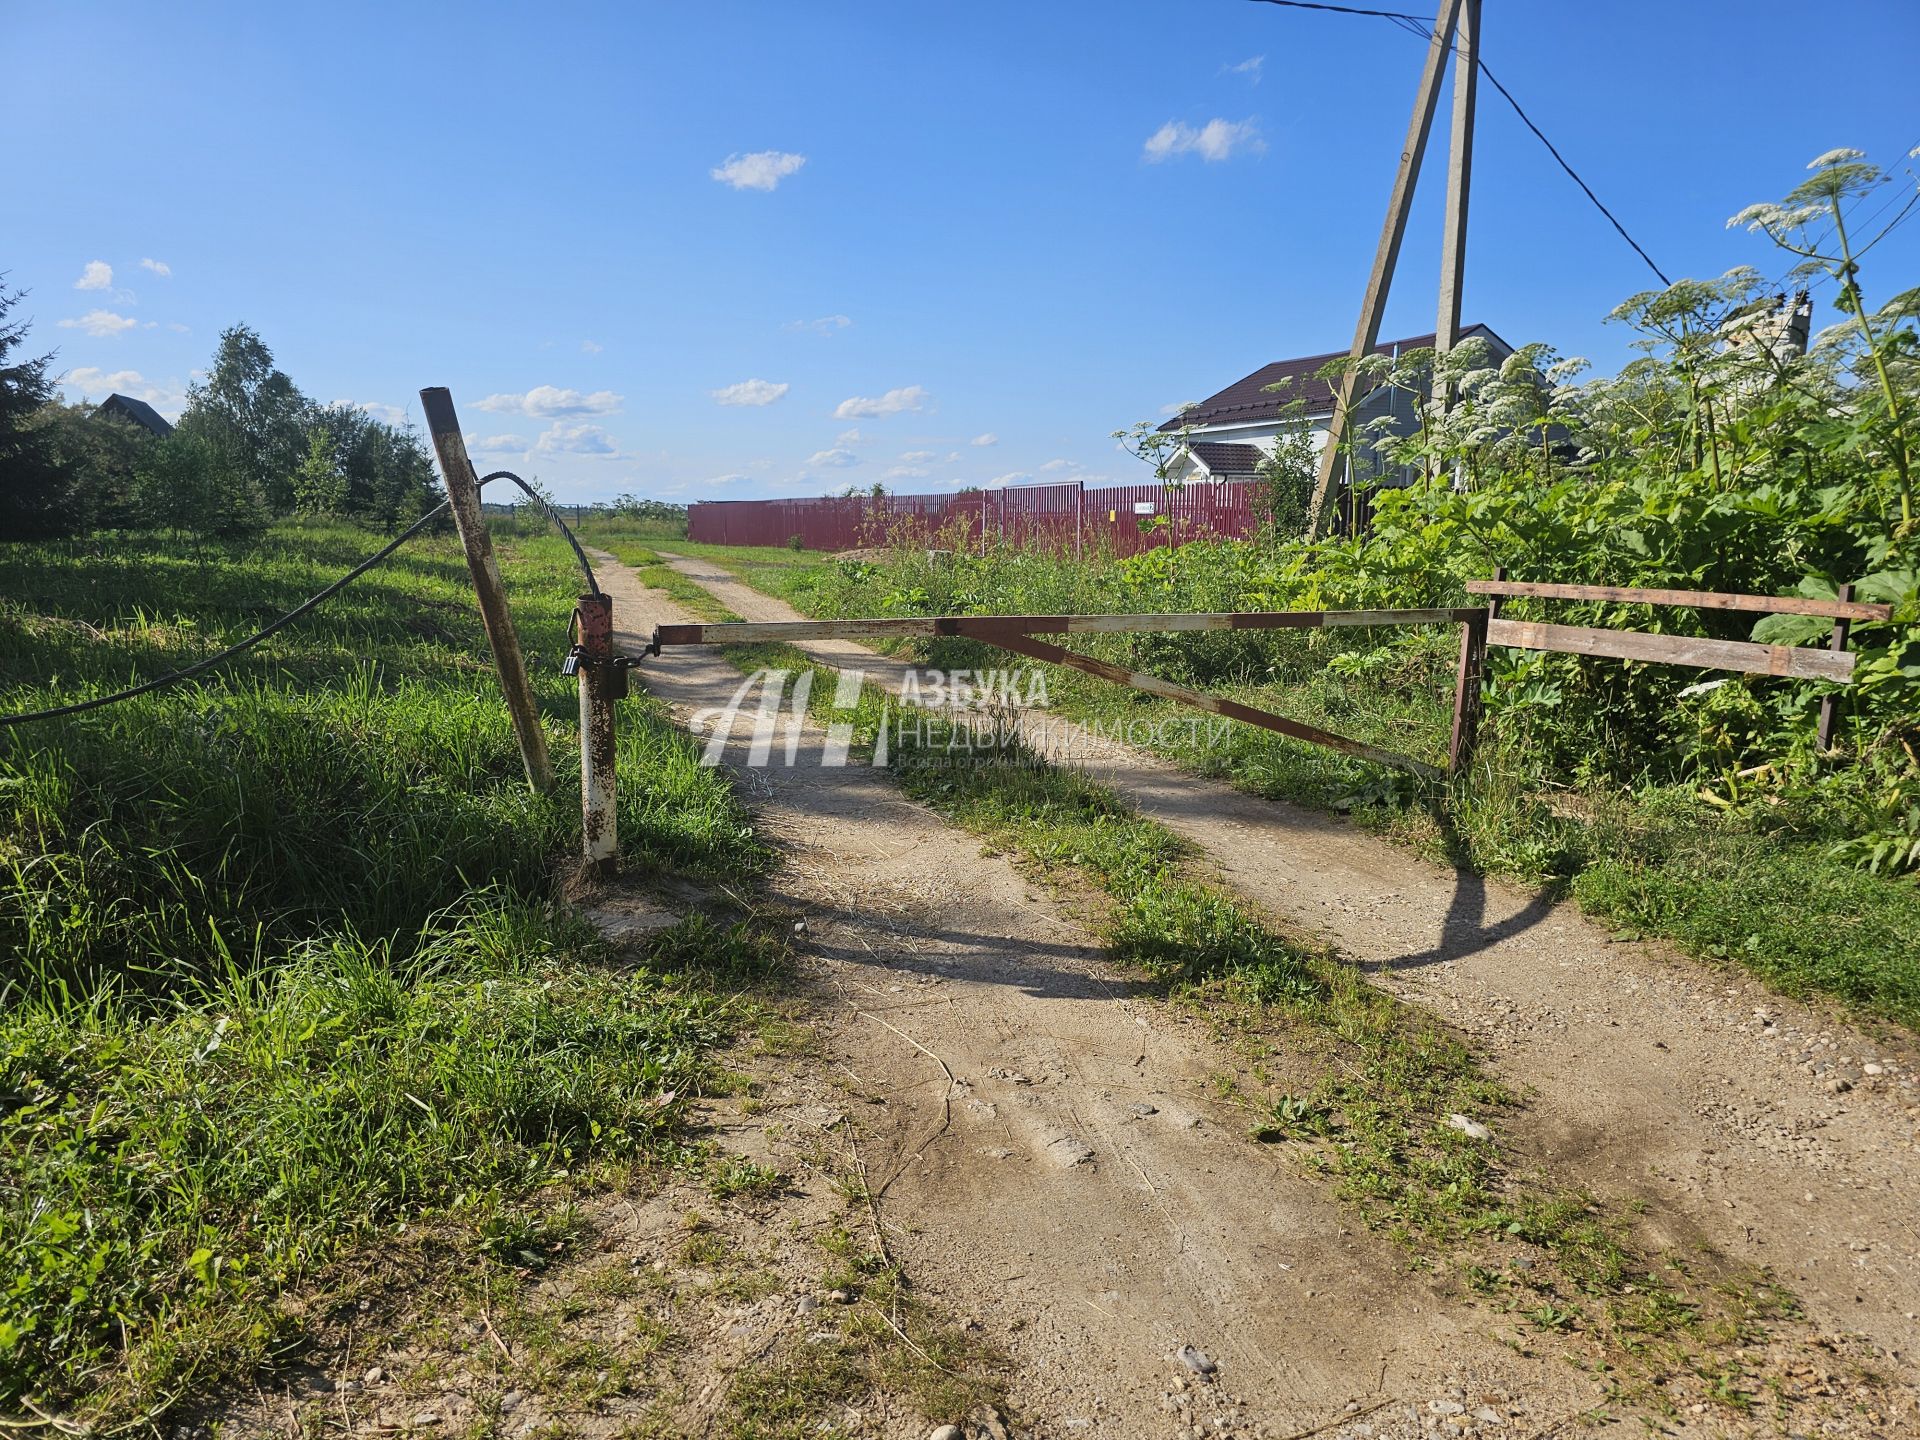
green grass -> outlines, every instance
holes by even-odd
[[[1494,687],[1478,764],[1441,796],[1401,775],[1252,727],[1231,724],[1221,744],[1185,723],[1192,710],[1048,666],[1048,701],[1053,712],[1128,738],[1197,773],[1263,796],[1351,814],[1358,823],[1442,862],[1564,889],[1594,915],[1677,942],[1703,960],[1740,964],[1787,994],[1833,996],[1866,1015],[1920,1028],[1920,884],[1910,877],[1866,874],[1832,848],[1857,829],[1859,811],[1844,773],[1823,787],[1722,808],[1698,799],[1693,783],[1625,787],[1599,777],[1557,774],[1529,737],[1537,718],[1569,700],[1533,690],[1522,674]],[[1229,632],[1196,636],[1081,637],[1078,648],[1433,763],[1443,760],[1451,716],[1454,632],[1437,627],[1403,632]],[[818,616],[936,613],[1092,613],[1117,610],[1285,607],[1289,598],[1237,589],[1235,545],[1175,565],[1160,588],[1143,592],[1107,557],[1076,562],[1014,551],[961,567],[907,548],[880,562],[791,561],[787,552],[702,550],[752,585]],[[886,647],[946,669],[1006,667],[1007,655],[970,641],[945,639]]]
[[[578,578],[560,541],[504,539],[502,563],[562,783],[543,797],[526,788],[457,547],[445,538],[420,541],[315,614],[201,681],[82,716],[0,732],[0,944],[8,958],[0,1033],[0,1411],[31,1403],[99,1425],[136,1423],[237,1380],[297,1340],[279,1298],[407,1223],[451,1227],[473,1264],[507,1254],[547,1201],[605,1167],[680,1157],[679,1110],[711,1080],[713,1050],[754,1019],[753,988],[781,965],[778,938],[695,918],[655,941],[649,956],[619,959],[554,902],[578,837],[574,687],[557,673]],[[0,548],[0,681],[15,712],[106,691],[210,652],[298,602],[379,542],[348,527],[287,525],[253,545],[185,547],[160,537]],[[634,700],[621,713],[622,847],[636,866],[697,879],[750,880],[768,859],[726,783],[653,702]]]
[[[661,591],[684,609],[702,621],[713,622],[737,621],[741,618],[718,601],[698,583],[675,570],[656,552],[643,546],[615,543],[606,548],[628,567],[642,584]]]
[[[787,582],[806,578],[831,558],[821,551],[713,545],[678,541],[661,541],[659,548],[679,555],[710,560],[725,568],[753,587],[774,594],[783,594]]]

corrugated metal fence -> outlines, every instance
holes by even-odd
[[[1245,537],[1257,527],[1257,483],[1233,482],[1171,489],[1158,484],[1088,488],[1076,483],[1015,487],[958,494],[862,496],[772,500],[696,502],[689,507],[689,540],[704,543],[750,546],[788,546],[830,551],[904,543],[923,543],[972,548],[995,542],[1124,555],[1199,539]]]

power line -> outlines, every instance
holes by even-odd
[[[1599,212],[1661,281],[1667,287],[1673,283],[1548,138],[1476,51],[1475,65],[1562,169],[1575,183]],[[1254,0],[1280,7],[1387,19],[1428,40],[1432,39],[1434,19],[1403,13],[1316,2],[1312,0]]]

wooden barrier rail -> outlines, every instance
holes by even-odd
[[[1485,613],[1478,607],[1336,611],[1227,612],[1016,616],[901,617],[661,625],[655,630],[654,645],[778,643],[801,639],[930,638],[944,636],[986,637],[988,631],[1011,634],[1106,634],[1136,632],[1181,632],[1244,629],[1335,628],[1466,622]]]
[[[1888,620],[1891,616],[1891,605],[1852,601],[1845,597],[1833,600],[1794,596],[1778,597],[1728,593],[1594,585],[1494,580],[1469,580],[1465,587],[1468,593],[1501,597],[1526,597],[1597,602],[1611,602],[1800,615],[1853,620]]]
[[[1495,619],[1488,626],[1488,643],[1505,647],[1576,654],[1794,678],[1849,681],[1856,658],[1849,652],[1665,634]]]
[[[1857,659],[1847,648],[1851,621],[1891,619],[1891,605],[1853,601],[1851,585],[1841,585],[1836,599],[1542,582],[1509,581],[1501,568],[1492,580],[1467,581],[1468,593],[1488,596],[1487,643],[1507,647],[1850,684]],[[1501,600],[1508,597],[1610,603],[1622,603],[1832,618],[1835,622],[1828,649],[1527,621],[1498,619]],[[1821,751],[1831,750],[1837,714],[1832,695],[1822,698],[1817,743]]]

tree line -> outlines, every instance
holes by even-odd
[[[223,332],[207,374],[190,386],[186,408],[172,434],[162,437],[86,404],[69,404],[58,396],[51,357],[24,353],[31,322],[13,315],[22,293],[0,287],[0,538],[45,538],[137,527],[177,530],[208,538],[239,538],[257,533],[276,518],[297,514],[338,516],[392,530],[418,517],[438,499],[433,457],[419,435],[343,402],[323,405],[302,394],[255,331],[241,323]]]

